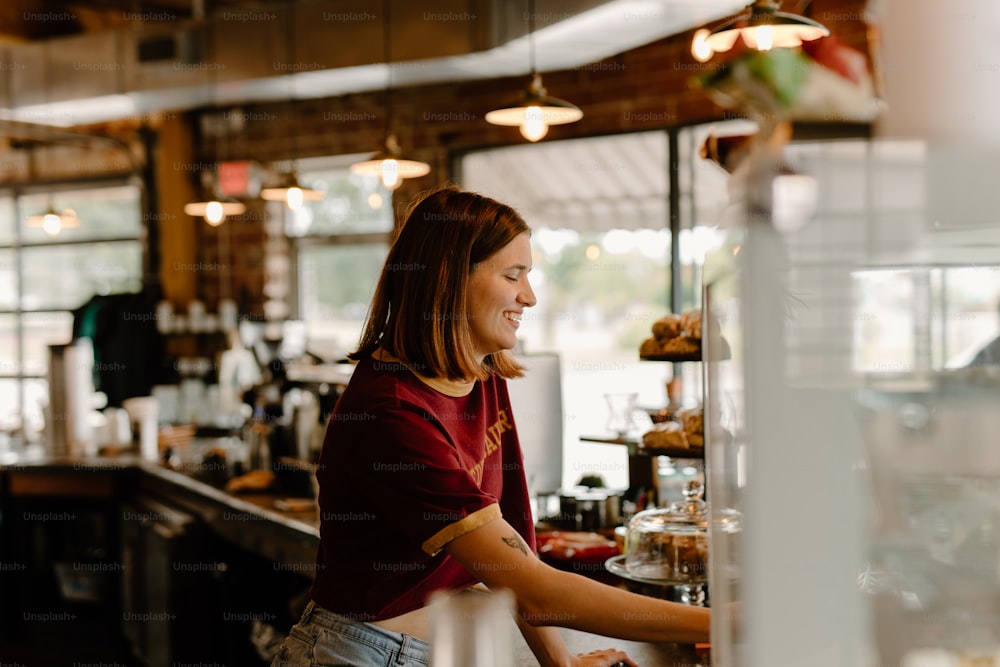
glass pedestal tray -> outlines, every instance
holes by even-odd
[[[637,576],[628,571],[625,566],[625,554],[609,558],[605,563],[605,569],[624,580],[626,588],[631,592],[651,597],[677,602],[694,606],[709,607],[708,580],[704,577],[695,577],[678,580],[665,579]]]

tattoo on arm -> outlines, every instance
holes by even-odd
[[[508,537],[502,538],[503,542],[508,546],[512,548],[517,549],[527,557],[527,547],[517,534],[515,533]]]

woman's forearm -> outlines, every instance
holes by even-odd
[[[709,641],[710,613],[708,609],[671,602],[631,593],[578,575],[539,564],[542,570],[535,579],[536,585],[524,589],[522,603],[528,610],[523,614],[524,620],[534,625],[557,625],[602,635],[636,641],[692,643]]]
[[[566,667],[570,665],[571,655],[561,635],[556,628],[544,626],[533,626],[515,613],[515,620],[520,631],[530,649],[538,660],[541,667]]]

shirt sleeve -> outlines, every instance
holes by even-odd
[[[362,426],[349,424],[337,434],[352,446],[350,475],[352,483],[379,511],[397,533],[416,544],[427,554],[436,555],[452,540],[502,516],[498,499],[481,491],[469,472],[458,451],[446,434],[426,418],[421,409],[403,406],[378,411],[376,419]]]

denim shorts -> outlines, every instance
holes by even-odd
[[[390,631],[368,623],[356,621],[323,609],[310,600],[299,622],[292,627],[272,663],[272,667],[428,667],[430,660],[430,647],[428,643],[408,635]]]

